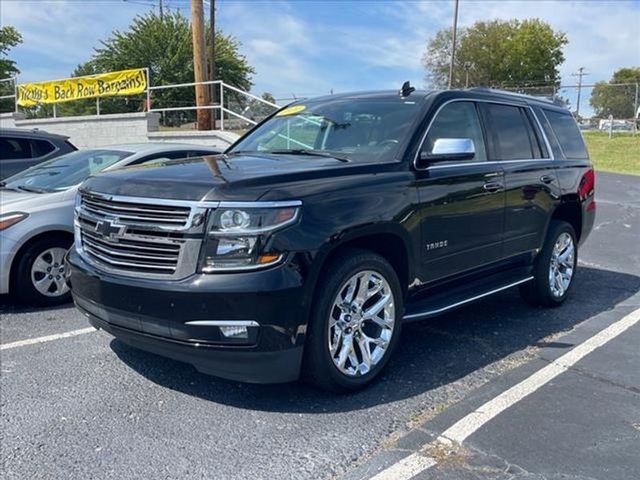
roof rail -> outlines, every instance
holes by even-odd
[[[494,93],[508,95],[528,99],[545,102],[556,105],[565,107],[565,103],[560,99],[556,97],[539,97],[531,95],[514,92],[505,90],[489,88],[490,87],[475,87],[468,89],[471,91],[489,93]]]

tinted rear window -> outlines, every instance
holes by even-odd
[[[518,160],[534,158],[531,143],[528,120],[525,117],[519,107],[497,104],[489,104],[487,108],[493,131],[495,143],[497,160]]]
[[[4,137],[0,137],[0,159],[27,159],[32,158],[32,155],[29,141],[26,139],[14,137],[2,136]]]
[[[581,134],[571,114],[548,110],[545,110],[544,112],[560,144],[566,158],[571,159],[586,159],[588,156]]]
[[[34,157],[41,157],[46,155],[54,150],[55,146],[51,142],[44,140],[32,140],[33,153]]]

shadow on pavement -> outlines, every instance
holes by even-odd
[[[70,307],[73,303],[69,301],[58,305],[43,307],[29,304],[21,302],[9,295],[0,295],[0,314],[5,313],[30,313],[43,310],[52,311]]]
[[[111,341],[111,348],[123,362],[143,376],[161,386],[209,401],[251,410],[299,413],[319,413],[365,409],[375,405],[402,400],[448,384],[511,354],[531,346],[553,346],[560,349],[570,348],[574,345],[553,341],[543,342],[544,337],[568,331],[578,324],[601,312],[611,309],[640,290],[640,277],[615,272],[582,267],[578,272],[571,296],[563,306],[553,309],[533,308],[524,303],[514,289],[488,298],[438,318],[405,326],[401,340],[394,355],[380,379],[364,391],[349,395],[333,395],[316,390],[302,383],[278,385],[252,385],[226,381],[199,373],[192,366],[167,359],[132,348],[117,340]]]

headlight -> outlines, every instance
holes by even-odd
[[[279,263],[284,257],[285,252],[272,252],[264,251],[264,246],[269,235],[297,222],[299,218],[300,208],[300,201],[291,202],[255,203],[245,204],[239,203],[225,204],[210,213],[206,238],[204,243],[201,264],[201,270],[204,274],[218,271],[247,270],[259,269]]]
[[[27,218],[29,215],[28,213],[20,212],[9,212],[11,213],[1,214],[0,217],[0,231],[4,230],[17,223]]]

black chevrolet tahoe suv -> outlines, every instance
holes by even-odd
[[[576,123],[567,110],[549,101],[484,89],[419,92],[405,86],[400,92],[370,92],[329,96],[290,104],[253,128],[222,155],[124,169],[92,177],[82,185],[75,208],[75,247],[68,253],[68,280],[76,305],[96,328],[105,330],[131,346],[194,365],[200,371],[234,380],[264,383],[292,381],[302,377],[325,389],[344,392],[366,386],[381,372],[398,343],[403,324],[437,315],[491,294],[518,286],[526,302],[551,308],[565,301],[575,276],[578,248],[591,230],[595,217],[594,172]]]

